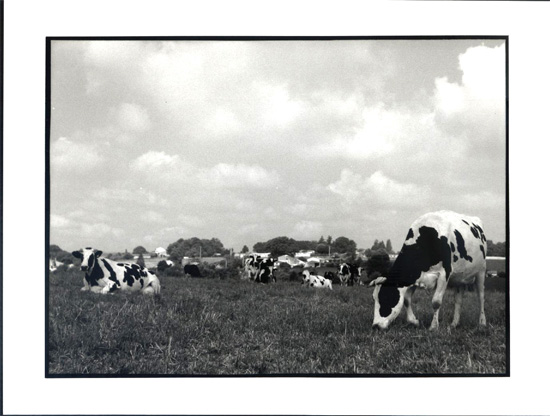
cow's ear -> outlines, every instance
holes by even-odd
[[[369,287],[377,285],[380,285],[384,283],[387,279],[387,278],[382,276],[380,277],[379,277],[370,282],[368,286]]]
[[[83,253],[78,251],[74,251],[73,250],[72,255],[75,257],[80,259],[81,261],[83,258]]]
[[[100,257],[101,256],[103,252],[100,250],[96,250],[95,252],[95,256],[98,257]]]

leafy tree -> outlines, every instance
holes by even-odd
[[[487,256],[492,256],[505,257],[507,256],[506,243],[504,242],[493,243],[493,241],[488,239],[487,244]]]
[[[389,256],[386,250],[381,249],[379,250],[373,251],[371,255],[367,261],[365,265],[368,277],[369,276],[370,278],[372,274],[376,272],[381,275],[385,275],[388,270],[390,265],[390,261]]]
[[[342,236],[335,239],[332,245],[332,251],[343,254],[344,253],[354,256],[357,247],[354,241],[347,238],[347,237]]]
[[[247,245],[244,245],[242,249],[241,248],[241,253],[248,253],[249,251],[249,247],[248,249]]]
[[[133,255],[131,253],[125,252],[123,256],[121,257],[125,260],[129,260],[133,259]]]
[[[145,264],[144,258],[142,253],[140,253],[136,262],[136,263],[142,267],[146,267]]]
[[[63,250],[60,250],[55,257],[56,260],[61,262],[66,265],[74,264],[74,262],[76,259],[72,254]]]
[[[327,238],[326,243],[329,245],[333,244],[332,243],[332,237],[329,235]]]
[[[321,243],[317,245],[315,251],[319,254],[328,254],[329,250],[329,248],[327,244]]]
[[[224,255],[228,254],[229,250],[225,249],[220,240],[216,238],[206,239],[200,239],[196,237],[188,239],[183,239],[181,238],[175,242],[168,245],[167,249],[167,253],[170,259],[176,263],[180,263],[183,257],[197,257],[200,255],[204,257],[209,257],[217,253]]]
[[[317,242],[304,240],[302,241],[298,241],[284,236],[271,239],[266,242],[258,242],[253,247],[254,252],[270,252],[273,257],[277,257],[286,254],[294,254],[301,250],[315,250],[318,244]]]
[[[392,246],[391,241],[389,238],[386,243],[386,250],[389,254],[393,254],[394,252]]]
[[[55,258],[59,253],[64,251],[59,246],[55,245],[50,245],[49,250],[49,252],[50,256]]]
[[[140,255],[148,253],[147,252],[147,250],[142,246],[138,246],[133,249],[132,254],[136,254]]]
[[[325,236],[321,236],[318,242],[320,244],[324,244],[326,243],[324,237]]]
[[[375,239],[373,246],[371,248],[372,251],[383,250],[387,250],[386,246],[383,241],[378,241],[380,240]]]

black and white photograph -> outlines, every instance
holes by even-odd
[[[27,6],[11,3],[5,7],[3,242],[2,414],[547,414],[544,377],[548,369],[545,315],[548,286],[543,263],[546,231],[544,192],[547,165],[545,144],[549,61],[545,54],[547,3],[486,2],[384,2],[371,6],[352,1],[341,4],[287,3],[261,6],[250,2],[194,4],[167,0],[155,5],[121,0],[93,3],[57,0],[44,4],[29,0]]]
[[[50,179],[48,375],[362,375],[507,374],[506,159],[506,38],[235,39],[79,40],[50,39]]]

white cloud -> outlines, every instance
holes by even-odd
[[[51,160],[52,172],[61,171],[69,171],[73,173],[85,173],[97,168],[105,162],[105,158],[101,152],[100,147],[97,143],[88,143],[76,142],[64,137],[61,137],[53,143],[51,147]]]
[[[272,171],[270,172],[261,167],[253,165],[252,166],[237,164],[220,163],[210,168],[203,169],[199,172],[198,177],[203,183],[219,187],[268,187],[275,186],[279,181],[279,177],[277,173]]]
[[[142,212],[139,216],[141,221],[148,224],[151,223],[159,224],[164,223],[166,222],[166,218],[161,214],[155,211],[149,210]]]
[[[171,156],[162,151],[149,151],[130,163],[130,168],[137,170],[154,170],[156,169],[174,166],[179,163],[179,156],[177,155]]]
[[[306,220],[302,220],[296,223],[292,231],[293,235],[299,236],[300,239],[314,239],[318,238],[323,232],[323,225],[321,222]]]
[[[87,223],[80,224],[81,233],[81,237],[89,237],[94,239],[103,237],[111,235],[116,237],[120,237],[124,235],[124,231],[122,229],[115,227],[111,227],[110,225],[103,223],[95,223],[91,224]]]
[[[71,225],[71,220],[70,220],[63,216],[54,214],[50,214],[50,226],[56,228],[64,228]]]
[[[140,133],[149,130],[151,127],[151,122],[147,110],[139,105],[132,103],[122,103],[117,111],[117,120],[121,129],[125,131],[136,132]]]
[[[409,183],[401,183],[388,177],[378,170],[368,177],[364,178],[359,174],[354,173],[348,169],[343,169],[339,180],[328,185],[326,189],[343,198],[346,205],[351,204],[351,205],[368,203],[370,207],[384,205],[388,206],[405,205],[419,205],[429,194],[429,190],[427,187]]]
[[[464,138],[474,144],[478,153],[488,143],[504,146],[505,120],[505,53],[504,45],[493,48],[482,46],[471,48],[459,56],[460,68],[463,73],[460,83],[451,83],[444,77],[436,79],[433,99],[438,123],[445,132]],[[491,147],[484,150],[495,154],[495,148]]]

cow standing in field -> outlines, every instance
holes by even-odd
[[[85,272],[84,279],[84,286],[81,290],[89,290],[95,293],[100,293],[104,294],[111,293],[117,290],[134,291],[141,291],[145,294],[159,294],[161,286],[159,280],[155,274],[143,267],[136,264],[130,263],[117,262],[109,259],[100,258],[102,251],[88,247],[80,251],[73,251],[72,255],[81,260],[81,270]]]
[[[311,274],[309,270],[304,270],[302,273],[302,284],[307,287],[322,288],[327,288],[332,290],[332,283],[329,279],[319,275],[315,275]]]
[[[258,264],[257,274],[254,280],[259,283],[263,283],[276,282],[276,278],[274,272],[274,266],[275,262],[274,259],[269,257],[270,258],[265,258],[260,260]]]
[[[437,330],[439,325],[438,315],[447,286],[451,281],[456,288],[454,316],[451,326],[455,328],[459,321],[463,294],[466,285],[474,284],[478,294],[480,311],[479,324],[484,326],[486,322],[484,310],[484,285],[486,269],[486,241],[480,218],[469,217],[449,211],[441,211],[426,214],[414,221],[410,228],[401,251],[386,277],[379,277],[368,285],[375,285],[373,296],[375,302],[374,311],[373,328],[386,329],[399,314],[404,304],[406,309],[407,321],[415,325],[420,325],[412,310],[411,298],[416,288],[420,287],[433,291],[432,304],[434,312],[430,330]]]
[[[275,262],[273,258],[263,258],[257,255],[250,255],[245,261],[245,266],[243,274],[243,279],[248,279],[255,282],[259,283],[263,283],[276,282],[276,278],[274,272],[274,266]]]
[[[356,265],[344,263],[339,266],[337,274],[339,278],[342,285],[353,286],[356,281],[359,282],[360,277],[362,273],[362,267],[357,267]]]

